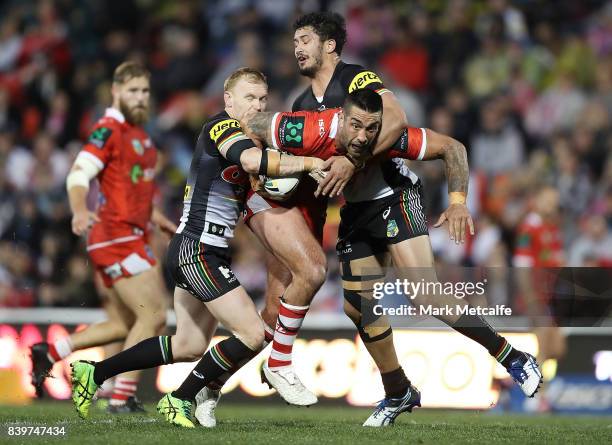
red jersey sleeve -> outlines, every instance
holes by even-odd
[[[320,112],[314,111],[284,112],[274,114],[272,121],[272,143],[274,148],[296,155],[317,157],[322,159],[326,159],[334,155],[336,151],[335,137],[338,125],[338,109],[331,109]]]
[[[403,158],[411,160],[422,160],[426,151],[427,142],[426,133],[424,128],[406,127],[399,138],[390,148],[387,152],[387,159],[398,158]]]
[[[117,134],[119,130],[103,120],[96,124],[81,151],[81,153],[87,153],[95,158],[99,161],[101,169],[108,163],[113,156],[115,149]]]

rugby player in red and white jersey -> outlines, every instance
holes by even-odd
[[[165,327],[167,302],[162,274],[148,242],[151,222],[163,231],[173,235],[177,227],[152,205],[155,189],[154,177],[158,151],[142,126],[148,118],[150,94],[149,72],[137,62],[125,62],[115,69],[112,85],[112,105],[95,125],[87,142],[78,155],[66,181],[72,216],[72,232],[79,236],[87,234],[87,250],[96,272],[101,276],[110,298],[109,319],[50,344],[40,343],[32,347],[34,382],[40,386],[54,363],[61,360],[76,350],[124,340],[124,348],[128,348],[146,338],[159,334]],[[117,376],[109,406],[109,412],[141,411],[142,407],[135,397],[139,370]],[[86,201],[90,183],[96,177],[99,182],[99,207],[96,213],[88,209]]]
[[[403,159],[420,160],[443,159],[448,179],[450,204],[438,221],[437,226],[448,220],[451,238],[461,242],[465,239],[467,228],[473,234],[473,224],[465,203],[469,173],[465,147],[456,140],[428,129],[405,127],[400,138],[368,166],[372,171],[354,179],[344,191],[347,204],[342,208],[337,250],[341,265],[345,300],[357,314],[354,320],[362,337],[391,335],[387,320],[380,323],[372,295],[375,284],[384,282],[384,268],[392,264],[404,276],[411,281],[437,282],[429,236],[422,204],[422,188],[419,178],[403,164]],[[273,147],[296,155],[328,158],[335,152],[344,153],[356,159],[364,151],[369,151],[382,125],[383,102],[379,94],[366,88],[349,93],[342,109],[285,113],[257,113],[245,125],[254,135]],[[462,299],[435,289],[433,293],[410,296],[415,306],[429,305],[450,310],[435,317],[460,333],[483,346],[498,362],[502,364],[528,397],[533,397],[540,385],[542,376],[534,357],[514,348]],[[385,397],[363,426],[381,427],[392,424],[398,415],[420,405],[420,392],[406,379],[403,393]],[[373,199],[362,199],[370,194]]]

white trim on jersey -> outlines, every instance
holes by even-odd
[[[331,123],[330,126],[329,138],[334,139],[337,133],[339,118],[339,112],[338,112],[336,113],[335,113]]]
[[[276,130],[275,132],[276,126],[276,121],[278,117],[281,114],[277,111],[273,116],[271,120],[271,136],[272,144],[275,149],[280,150],[279,143],[277,139],[276,138]]]
[[[417,160],[422,160],[424,156],[426,151],[427,141],[426,132],[424,128],[419,128],[422,132],[422,142]]]
[[[140,237],[142,236],[134,235],[127,236],[118,238],[98,243],[92,244],[85,249],[89,252],[101,248],[120,243],[124,243],[142,238]]]
[[[109,117],[114,119],[121,123],[125,123],[125,118],[121,111],[113,107],[108,107],[110,108],[106,108],[105,112],[104,117]]]

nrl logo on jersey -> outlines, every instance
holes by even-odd
[[[234,119],[227,119],[220,122],[213,126],[209,133],[211,140],[216,143],[222,134],[227,130],[231,128],[240,128],[240,124],[238,120]]]
[[[349,86],[348,92],[350,93],[356,90],[359,90],[372,83],[382,83],[379,77],[374,72],[370,71],[365,71],[356,75],[351,82]]]

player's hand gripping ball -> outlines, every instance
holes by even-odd
[[[280,177],[276,177],[261,175],[258,177],[263,185],[263,190],[266,196],[277,201],[284,201],[290,198],[297,188],[302,177],[302,173],[297,173],[290,176]],[[282,155],[291,155],[285,152],[284,151]],[[275,150],[270,148],[269,148],[266,150]]]

